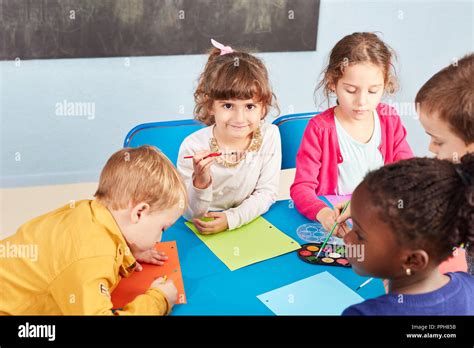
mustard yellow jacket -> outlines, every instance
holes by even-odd
[[[122,277],[127,277],[133,272],[136,263],[116,222],[107,208],[95,200],[82,200],[38,217],[22,225],[13,236],[0,241],[0,314],[16,315],[103,315],[132,314],[155,315],[169,314],[171,307],[162,293],[156,289],[151,289],[136,298],[122,309],[113,312],[110,294],[117,285]]]

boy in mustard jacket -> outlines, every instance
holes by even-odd
[[[183,213],[187,203],[186,189],[171,162],[156,148],[147,145],[137,148],[125,148],[113,154],[102,171],[95,200],[82,200],[63,207],[36,218],[22,225],[13,236],[0,241],[0,314],[17,315],[107,315],[137,314],[158,315],[169,314],[177,297],[177,291],[172,281],[160,278],[154,281],[145,293],[138,296],[121,310],[113,311],[110,294],[117,285],[122,277],[126,277],[136,270],[142,270],[137,260],[160,265],[167,257],[154,250],[155,243],[160,241],[164,230],[172,225]]]

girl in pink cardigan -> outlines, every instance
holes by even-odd
[[[350,194],[361,181],[367,172],[396,161],[414,156],[406,140],[406,131],[395,109],[380,102],[385,92],[392,93],[396,90],[396,82],[391,71],[393,56],[392,50],[373,33],[353,33],[340,40],[331,51],[329,62],[318,88],[323,87],[324,93],[328,99],[332,93],[337,96],[337,105],[312,118],[305,131],[296,159],[296,177],[289,191],[298,211],[311,220],[318,220],[326,230],[330,230],[338,217],[340,208],[333,210],[317,197],[321,195]],[[342,223],[336,232],[338,236],[344,235],[348,229]]]

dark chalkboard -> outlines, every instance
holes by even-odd
[[[210,37],[237,48],[242,47],[255,51],[265,52],[288,51],[314,51],[316,47],[317,30],[319,11],[319,0],[0,0],[0,59],[29,59],[95,57],[201,54],[210,48]]]

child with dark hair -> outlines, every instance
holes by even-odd
[[[234,49],[211,40],[214,48],[209,51],[209,57],[194,94],[196,104],[195,109],[195,119],[208,126],[197,131],[185,138],[180,147],[177,167],[186,185],[189,196],[189,205],[184,215],[188,220],[192,220],[201,234],[213,234],[237,228],[248,223],[267,211],[278,197],[281,162],[281,145],[278,127],[266,122],[265,118],[272,108],[278,109],[270,84],[267,70],[262,60],[250,53]],[[191,155],[193,160],[184,158]]]
[[[444,160],[421,158],[400,161],[369,173],[355,191],[352,197],[352,209],[353,229],[343,237],[347,245],[362,245],[364,258],[350,259],[354,270],[357,274],[389,279],[389,294],[351,306],[344,311],[342,315],[474,315],[474,277],[464,272],[440,274],[437,266],[451,255],[453,248],[463,245],[473,245],[474,239],[474,154],[469,154],[464,156],[459,164]]]

